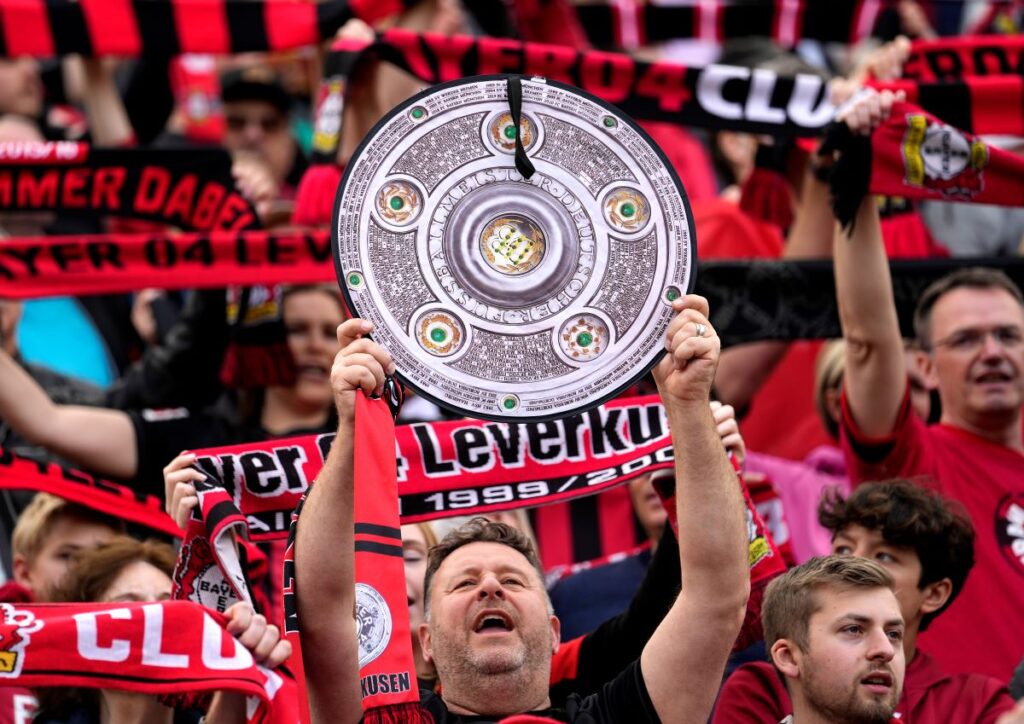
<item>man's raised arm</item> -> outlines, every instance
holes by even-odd
[[[674,449],[682,592],[641,654],[641,667],[647,690],[661,720],[666,723],[691,722],[702,724],[708,720],[731,647],[740,629],[749,592],[749,577],[745,509],[739,481],[723,449],[708,402],[720,351],[720,341],[708,319],[707,300],[691,294],[673,302],[678,313],[667,333],[668,352],[654,372],[670,423]]]
[[[846,351],[844,384],[848,405],[857,426],[864,434],[875,437],[888,435],[894,428],[907,382],[907,371],[888,264],[875,197],[869,193],[862,201],[851,233],[836,228],[834,262],[837,298]],[[867,135],[889,116],[894,101],[900,99],[888,91],[860,99],[840,117],[855,133]]]
[[[361,694],[358,681],[358,646],[354,617],[355,598],[353,508],[353,453],[355,396],[359,390],[369,395],[383,388],[385,372],[394,371],[388,354],[379,346],[362,336],[370,331],[372,325],[360,319],[350,319],[338,327],[338,337],[341,349],[334,361],[331,378],[339,420],[338,432],[324,465],[304,504],[297,529],[294,554],[296,599],[311,718],[313,722],[346,724],[358,722],[362,715]]]

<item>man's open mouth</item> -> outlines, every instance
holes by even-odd
[[[891,673],[883,671],[877,671],[869,674],[861,679],[860,683],[876,693],[885,693],[893,687],[894,682],[894,678]]]
[[[974,377],[974,382],[978,384],[1000,383],[1004,383],[1012,381],[1013,375],[1004,369],[992,369],[979,374]]]
[[[502,633],[511,631],[514,627],[512,620],[505,612],[496,610],[489,610],[478,615],[473,626],[474,633]]]

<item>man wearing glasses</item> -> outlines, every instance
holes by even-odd
[[[289,121],[292,99],[272,69],[257,65],[228,71],[221,77],[221,94],[224,108],[225,124],[224,145],[237,162],[240,158],[249,158],[264,165],[285,198],[291,196],[307,166],[297,144],[290,131]]]
[[[844,447],[854,482],[910,476],[965,505],[977,532],[975,573],[961,597],[921,639],[922,647],[934,654],[947,671],[984,673],[1006,682],[1024,653],[1024,465],[1021,412],[1024,395],[1024,299],[1019,288],[1003,273],[989,269],[962,269],[937,281],[920,298],[914,319],[926,384],[938,391],[942,409],[939,423],[928,427],[911,413],[907,388],[907,370],[874,197],[869,195],[862,202],[851,233],[837,232],[835,243],[836,288],[847,353],[843,401]],[[868,133],[890,114],[892,97],[881,94],[868,97],[852,107],[844,120],[856,132]]]

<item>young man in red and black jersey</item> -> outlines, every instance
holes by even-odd
[[[905,662],[902,645],[904,623],[894,591],[894,579],[878,563],[857,557],[816,557],[778,577],[768,587],[762,609],[766,641],[772,662],[781,674],[792,702],[791,713],[778,721],[782,724],[884,724],[899,720],[894,716],[905,673]]]
[[[863,557],[879,563],[894,579],[896,596],[905,624],[902,646],[907,667],[904,686],[897,709],[906,720],[923,724],[973,724],[993,721],[1014,706],[1003,682],[980,674],[949,674],[927,651],[917,647],[918,636],[953,603],[964,586],[974,562],[974,533],[969,521],[946,500],[932,492],[905,480],[862,485],[846,499],[836,494],[822,502],[819,518],[822,526],[832,533],[832,552],[837,555]],[[773,724],[794,711],[784,680],[771,664],[759,662],[740,667],[724,684],[715,712],[715,722],[734,724]]]

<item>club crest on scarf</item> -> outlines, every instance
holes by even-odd
[[[356,584],[356,621],[359,646],[359,665],[361,669],[376,659],[383,653],[391,638],[392,632],[392,618],[390,610],[385,599],[374,587],[361,582]]]
[[[181,592],[176,598],[181,598],[201,604],[205,607],[222,613],[240,599],[218,564],[207,538],[195,537],[182,545],[174,575],[175,584],[180,588]]]
[[[325,154],[332,154],[337,147],[341,128],[345,86],[344,80],[340,78],[332,78],[324,83],[319,90],[313,138],[313,148],[315,152]]]
[[[3,616],[0,626],[0,678],[15,678],[20,676],[24,662],[25,647],[29,644],[31,634],[41,629],[43,625],[42,621],[36,619],[33,613],[15,608],[12,604],[0,603],[0,612]]]
[[[1006,558],[1019,573],[1024,573],[1024,494],[1017,493],[1007,495],[1000,503],[995,515],[996,537],[1000,548]]]
[[[765,536],[763,526],[759,526],[755,518],[755,513],[753,508],[748,505],[746,509],[746,524],[748,539],[748,564],[752,568],[758,564],[764,559],[773,555],[771,544],[770,544]]]
[[[971,198],[984,188],[983,170],[990,160],[987,145],[976,139],[970,139],[960,131],[948,125],[935,122],[926,116],[918,114],[908,114],[906,118],[907,126],[902,145],[906,184],[935,190],[947,197]]]

